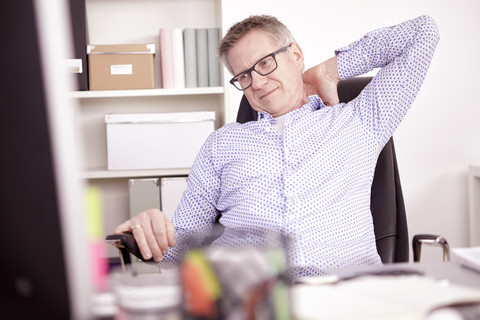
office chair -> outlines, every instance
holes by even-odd
[[[408,229],[403,195],[399,175],[393,139],[392,137],[384,147],[378,158],[371,190],[371,207],[377,250],[383,263],[409,262]],[[430,234],[420,234],[413,237],[412,245],[414,262],[420,261],[422,244],[434,245],[439,246],[443,249],[443,260],[447,262],[450,258],[448,242],[441,236]],[[340,81],[338,87],[339,102],[347,102],[354,99],[372,79],[372,77],[358,77]],[[120,249],[122,259],[127,265],[130,261],[129,252],[133,253],[137,258],[142,259],[133,237],[129,234],[120,241],[115,235],[106,237]],[[247,99],[243,95],[236,120],[240,123],[257,120],[258,114],[250,105]],[[210,243],[215,237],[211,237],[205,244]],[[216,237],[223,232],[217,232]]]

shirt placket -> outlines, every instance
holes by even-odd
[[[294,143],[295,139],[294,134],[294,129],[292,125],[293,118],[289,115],[285,121],[284,127],[283,146],[283,159],[284,163],[283,170],[283,196],[285,200],[285,208],[283,212],[282,223],[282,229],[287,237],[292,238],[295,236],[296,232],[298,218],[296,209],[298,198],[296,185],[297,183],[295,175],[296,165],[295,152],[296,152]]]

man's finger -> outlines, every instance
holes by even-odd
[[[141,253],[144,260],[148,260],[153,257],[152,256],[152,255],[149,245],[148,245],[143,227],[137,227],[132,231],[132,235],[133,234],[138,247],[139,247]]]
[[[167,228],[165,222],[167,220],[166,216],[162,213],[153,216],[151,222],[152,220],[152,224],[153,234],[155,238],[156,243],[161,250],[162,254],[164,254],[168,252],[169,246],[167,234]]]
[[[172,247],[176,246],[175,229],[172,222],[168,219],[166,220],[167,234],[168,244],[171,248]]]
[[[113,232],[113,233],[117,235],[121,234],[125,232],[129,232],[131,231],[130,228],[129,221],[126,221],[124,222],[118,226],[117,227]]]

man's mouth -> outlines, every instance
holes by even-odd
[[[267,92],[261,96],[260,95],[260,99],[262,99],[268,96],[274,92],[274,90],[275,92],[277,88],[274,89]]]

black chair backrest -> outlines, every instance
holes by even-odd
[[[380,154],[377,163],[371,191],[371,209],[375,232],[377,249],[383,263],[402,262],[407,262],[409,253],[408,231],[402,190],[400,183],[395,152],[393,138],[391,138]],[[340,102],[348,102],[354,99],[372,79],[371,77],[359,77],[341,81],[338,86],[338,91]],[[237,122],[243,123],[256,120],[258,117],[258,113],[252,109],[247,99],[243,95],[237,117]]]

